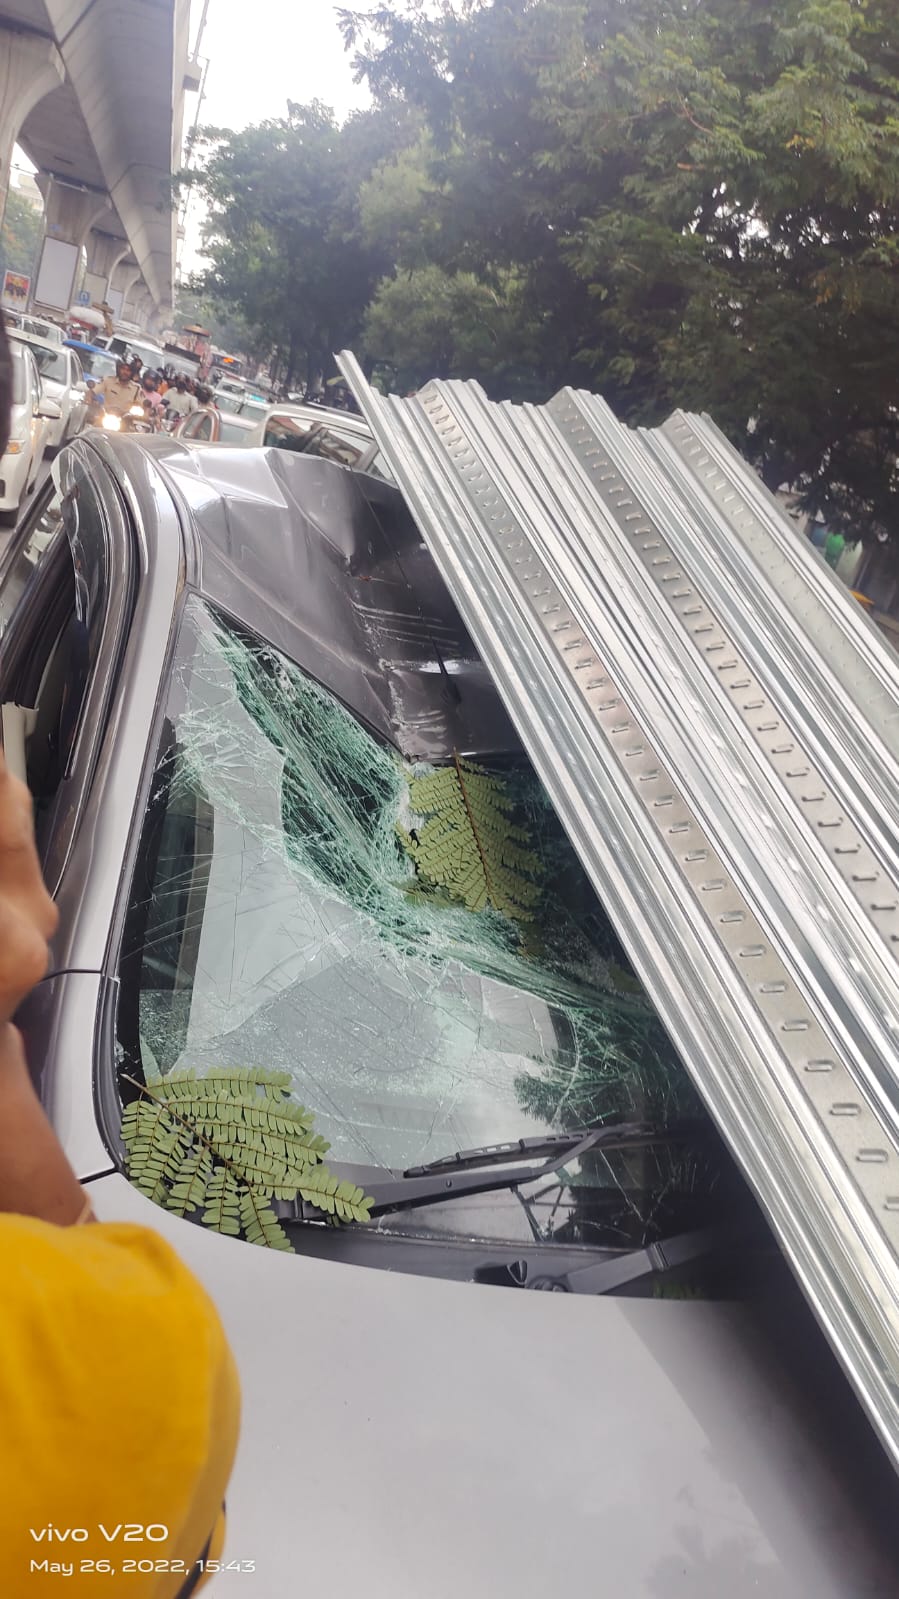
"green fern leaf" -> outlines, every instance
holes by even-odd
[[[314,1132],[312,1112],[289,1098],[290,1077],[263,1069],[219,1068],[200,1078],[192,1071],[173,1072],[141,1087],[141,1097],[123,1108],[122,1125],[129,1177],[142,1192],[180,1217],[199,1211],[204,1224],[224,1233],[283,1250],[293,1248],[271,1207],[272,1198],[294,1203],[302,1193],[331,1220],[367,1222],[372,1202],[354,1184],[337,1180],[321,1163],[329,1142]]]
[[[166,1208],[182,1217],[189,1213],[206,1207],[208,1188],[213,1169],[212,1155],[203,1148],[194,1148],[182,1164],[165,1200]]]
[[[319,1165],[308,1173],[299,1187],[299,1193],[302,1198],[327,1214],[335,1216],[344,1221],[367,1222],[370,1218],[370,1210],[374,1200],[364,1195],[364,1190],[347,1181],[338,1180],[325,1165]]]
[[[241,1228],[240,1219],[240,1191],[237,1178],[227,1167],[219,1166],[214,1171],[208,1182],[206,1194],[206,1207],[201,1218],[204,1224],[222,1233],[239,1236]]]
[[[250,1189],[246,1188],[240,1194],[240,1216],[245,1236],[249,1242],[288,1252],[293,1252],[293,1247],[269,1205]]]
[[[397,832],[402,847],[413,860],[420,876],[476,912],[490,907],[517,921],[529,919],[542,894],[543,865],[535,851],[527,847],[531,839],[525,829],[509,821],[515,807],[502,778],[455,754],[454,765],[409,780],[410,800],[413,810],[426,819],[413,835],[398,827]]]

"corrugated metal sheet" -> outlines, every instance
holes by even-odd
[[[384,398],[370,388],[351,355],[340,361],[555,806],[666,1025],[755,1187],[793,1265],[894,1459],[899,1463],[899,871],[899,661],[712,422],[680,412],[657,431],[628,431],[597,397],[566,389],[543,408],[490,403],[476,384],[433,383],[412,399]]]

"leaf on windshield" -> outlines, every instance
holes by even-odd
[[[529,831],[513,823],[514,802],[503,779],[454,753],[454,765],[411,778],[409,785],[412,809],[426,819],[412,831],[397,828],[401,842],[422,877],[474,911],[491,908],[517,920],[531,919],[541,895],[542,863],[531,847]]]
[[[372,1202],[355,1184],[336,1178],[322,1161],[330,1145],[314,1131],[312,1114],[290,1097],[290,1079],[283,1072],[219,1068],[200,1078],[192,1071],[175,1071],[149,1085],[128,1079],[141,1095],[124,1108],[122,1126],[130,1181],[145,1195],[181,1216],[198,1211],[205,1226],[268,1247],[292,1251],[292,1246],[270,1205],[273,1198],[294,1202],[299,1196],[333,1221],[368,1222]]]

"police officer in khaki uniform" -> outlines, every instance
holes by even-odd
[[[106,412],[122,417],[128,414],[132,406],[142,404],[142,395],[140,386],[134,379],[128,361],[118,361],[116,377],[108,377],[95,388],[94,393],[95,398],[102,398]]]

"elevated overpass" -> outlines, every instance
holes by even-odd
[[[119,312],[127,308],[141,320],[168,312],[172,297],[176,216],[170,202],[170,178],[180,165],[185,92],[199,85],[188,56],[189,0],[0,0],[0,202],[5,202],[13,146],[18,142],[38,169],[38,180],[45,198],[45,238],[34,288],[36,301],[55,309],[72,289],[82,247],[87,251],[87,285],[94,298],[108,297]]]

